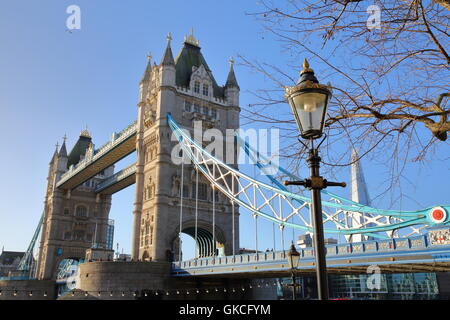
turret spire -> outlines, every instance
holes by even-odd
[[[161,63],[163,65],[175,65],[175,63],[172,52],[171,47],[171,43],[172,37],[170,31],[169,34],[167,36],[167,44]]]
[[[59,143],[58,141],[55,145],[55,150],[52,156],[51,160],[49,164],[51,165],[57,160],[58,156],[58,153]]]
[[[234,61],[233,57],[230,57],[229,64],[230,62],[230,68],[225,87],[234,87],[232,86],[239,88],[239,86],[237,82],[233,67],[234,65]]]
[[[151,76],[152,67],[151,63],[151,59],[152,57],[150,51],[147,55],[148,62],[146,68],[146,69],[143,76],[141,80],[141,84],[143,82],[149,81]]]
[[[67,137],[65,134],[63,138],[63,143],[60,150],[59,151],[59,157],[67,157],[67,153],[66,144]]]

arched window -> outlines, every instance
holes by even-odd
[[[81,205],[76,208],[76,216],[83,217],[87,217],[87,208],[85,206]]]

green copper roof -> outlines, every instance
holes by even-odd
[[[216,81],[213,76],[211,70],[205,60],[201,52],[200,47],[186,42],[185,41],[181,50],[175,60],[176,74],[176,85],[178,86],[189,87],[190,78],[192,73],[192,66],[199,67],[203,65],[210,75],[213,83],[213,92],[214,96],[220,98],[224,98],[224,92],[223,87],[218,86]]]
[[[80,161],[82,155],[83,156],[84,156],[92,140],[92,138],[84,136],[80,136],[78,140],[73,148],[70,152],[68,158],[67,166],[69,169],[72,164],[75,165]]]

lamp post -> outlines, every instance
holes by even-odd
[[[292,300],[296,300],[296,287],[297,287],[295,275],[295,270],[297,269],[299,261],[300,255],[300,254],[296,249],[294,244],[292,241],[291,246],[289,252],[287,253],[289,266],[291,270],[292,283],[293,289],[293,293]]]
[[[302,138],[310,140],[307,162],[310,169],[310,178],[299,181],[285,181],[284,185],[300,185],[305,187],[311,191],[311,203],[310,212],[313,229],[313,240],[315,256],[317,280],[318,296],[319,300],[328,300],[328,283],[327,278],[322,214],[321,197],[321,190],[329,186],[338,186],[345,187],[346,183],[330,182],[320,176],[319,171],[321,159],[318,154],[318,149],[323,141],[316,147],[314,147],[314,140],[320,138],[323,134],[323,130],[329,99],[331,96],[331,92],[328,87],[319,83],[308,63],[305,59],[298,83],[293,87],[286,87],[286,97],[293,113]]]

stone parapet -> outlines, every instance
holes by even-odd
[[[56,297],[56,282],[51,280],[0,280],[0,300],[54,300]]]

